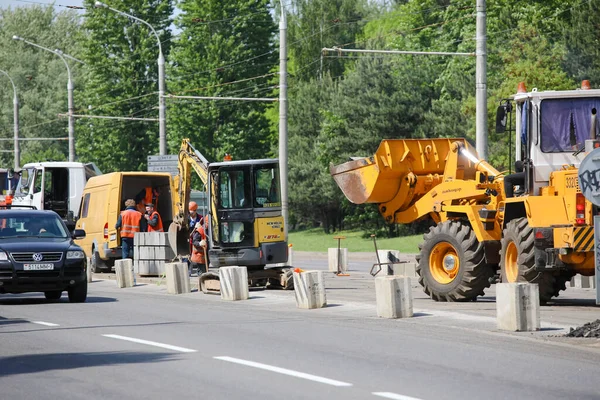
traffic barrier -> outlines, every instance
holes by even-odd
[[[343,273],[347,272],[348,268],[348,248],[328,248],[328,270],[335,273],[339,272]],[[340,261],[339,265],[340,271],[338,271],[338,249],[340,256]]]
[[[375,278],[375,285],[377,309],[377,316],[384,318],[405,318],[413,316],[413,301],[411,285],[411,279],[407,277],[391,276],[380,276]]]
[[[322,271],[310,271],[296,272],[296,270],[293,274],[295,296],[297,307],[303,309],[309,309],[322,308],[327,305],[324,282]]]
[[[393,275],[400,276],[415,278],[419,278],[416,272],[417,263],[415,262],[405,262],[407,263],[403,263],[395,264],[393,266]]]
[[[232,266],[230,267],[223,267],[219,268],[220,291],[222,300],[234,301],[241,300],[245,300],[249,298],[248,278],[247,267]]]
[[[93,281],[92,273],[91,268],[91,259],[90,257],[86,257],[86,274],[87,282],[90,283]]]
[[[115,260],[115,272],[117,285],[119,288],[134,287],[135,285],[135,280],[133,268],[133,263],[131,259],[124,259],[120,260]]]
[[[378,259],[381,263],[379,271],[373,275],[378,277],[383,276],[395,275],[393,269],[394,265],[390,264],[386,265],[385,263],[390,262],[394,262],[391,260],[398,260],[400,256],[400,252],[396,250],[377,250]]]
[[[172,294],[177,294],[190,293],[190,282],[188,274],[188,268],[187,263],[176,262],[174,263],[166,263],[165,266],[166,281],[167,289],[167,293]]]
[[[535,331],[540,329],[540,312],[539,291],[538,284],[526,283],[497,283],[496,289],[497,328],[501,330],[514,331]]]
[[[165,274],[165,264],[176,258],[169,244],[168,237],[168,233],[164,232],[140,232],[135,234],[134,241],[134,271],[141,276],[160,276]]]

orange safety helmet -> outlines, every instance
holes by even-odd
[[[189,212],[190,211],[196,211],[198,207],[197,203],[193,201],[190,201],[188,205]]]

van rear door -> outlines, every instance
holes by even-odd
[[[110,194],[108,200],[108,223],[108,248],[115,248],[119,246],[120,242],[117,231],[115,227],[121,207],[120,203],[121,193],[121,176],[119,176],[117,184],[113,184],[110,190]]]

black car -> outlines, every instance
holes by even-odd
[[[85,231],[77,229],[71,234],[62,219],[54,211],[11,208],[13,209],[0,209],[0,293],[43,292],[48,300],[59,300],[64,290],[68,292],[70,302],[85,302],[87,297],[86,257],[83,251],[73,240],[85,237]]]

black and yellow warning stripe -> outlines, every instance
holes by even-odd
[[[575,227],[573,231],[573,247],[574,251],[578,252],[582,252],[593,251],[594,247],[594,231],[593,226],[586,226],[584,227]]]

